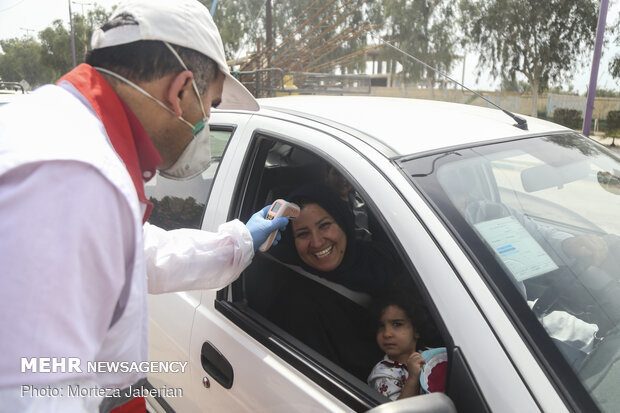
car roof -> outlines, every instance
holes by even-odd
[[[439,101],[415,99],[363,96],[317,96],[305,95],[258,99],[262,110],[272,110],[289,113],[331,124],[335,122],[347,128],[361,132],[372,140],[379,149],[387,147],[394,151],[390,156],[405,155],[436,150],[440,148],[464,145],[507,138],[522,137],[544,133],[570,130],[562,126],[539,119],[521,115],[528,123],[528,131],[517,128],[513,119],[498,109]]]
[[[0,90],[0,105],[10,103],[26,95],[21,92],[2,90]]]

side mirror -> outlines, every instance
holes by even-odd
[[[367,411],[367,413],[424,413],[428,412],[439,413],[456,413],[456,409],[451,399],[443,393],[431,393],[403,399],[383,404]]]

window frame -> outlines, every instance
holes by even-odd
[[[163,228],[169,230],[186,228],[193,229],[200,229],[202,228],[205,216],[208,206],[214,183],[220,170],[221,162],[225,155],[237,129],[236,125],[209,125],[211,131],[229,132],[228,139],[218,162],[211,181],[211,185],[209,187],[204,200],[194,198],[198,204],[201,200],[205,203],[202,208],[202,212],[195,226],[180,226],[173,228]],[[174,180],[160,176],[159,171],[157,171],[154,179],[164,179],[167,181],[174,181]],[[183,182],[189,182],[201,175],[197,175],[197,176]],[[161,199],[157,199],[158,202],[169,194],[165,194]],[[145,185],[145,190],[146,192],[149,185]],[[152,216],[150,216],[148,222],[150,223]],[[156,188],[158,184],[152,185]],[[146,196],[150,198],[147,191]]]
[[[217,292],[214,308],[245,332],[331,394],[356,411],[364,411],[389,401],[366,384],[291,336],[251,309],[231,301],[233,296],[240,294],[241,283],[237,282]],[[260,185],[266,156],[271,142],[282,142],[309,152],[318,158],[334,166],[349,180],[365,199],[369,209],[375,216],[379,225],[383,228],[389,241],[395,248],[406,269],[412,277],[415,285],[421,297],[427,305],[430,313],[449,351],[459,352],[409,257],[395,237],[394,233],[374,202],[345,168],[324,150],[307,143],[293,140],[282,134],[256,128],[253,132],[242,163],[243,167],[238,176],[227,220],[238,218],[247,220],[256,207],[258,189]],[[462,372],[454,371],[455,377],[468,377],[472,379],[467,388],[476,390],[478,406],[486,404],[479,387],[460,352]],[[358,150],[325,131],[321,131],[343,144],[361,154]],[[452,362],[448,362],[448,378],[452,373]],[[246,202],[249,197],[252,201]]]
[[[415,171],[434,171],[444,164],[453,161],[445,155],[459,152],[460,160],[476,156],[475,151],[487,150],[492,152],[506,150],[506,146],[494,145],[498,143],[514,144],[519,141],[550,136],[571,135],[571,133],[555,134],[539,134],[517,139],[509,139],[481,145],[465,145],[450,149],[425,153],[418,156],[406,157],[397,162],[406,178],[439,218],[475,267],[486,285],[511,321],[517,332],[528,347],[546,376],[566,404],[576,411],[601,411],[598,407],[573,370],[529,307],[516,287],[508,278],[495,274],[504,274],[504,270],[493,254],[453,205],[441,187],[436,173],[431,173],[425,176],[412,176],[406,164],[412,161],[416,163]]]

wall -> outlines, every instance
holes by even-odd
[[[371,95],[387,97],[402,97],[445,101],[491,107],[491,105],[470,92],[457,89],[438,89],[430,90],[425,88],[377,87],[371,87]],[[538,98],[538,112],[545,112],[550,119],[555,109],[562,108],[576,109],[582,111],[582,117],[585,113],[586,97],[582,96],[551,94],[540,94]],[[531,115],[532,97],[528,94],[521,94],[514,92],[479,92],[491,101],[512,112],[527,115]],[[620,110],[620,98],[596,98],[593,111],[593,119],[606,119],[608,111]]]

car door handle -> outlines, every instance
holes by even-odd
[[[204,370],[215,380],[225,388],[229,389],[232,387],[234,375],[232,366],[217,348],[207,341],[203,343],[201,351],[201,363]]]

